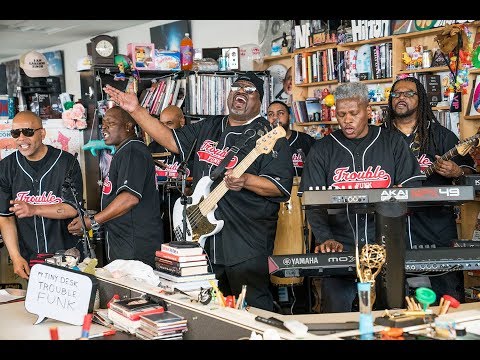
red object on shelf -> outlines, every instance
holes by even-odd
[[[454,308],[458,308],[460,306],[460,302],[456,299],[453,297],[449,295],[443,295],[444,301],[450,301],[450,306]]]

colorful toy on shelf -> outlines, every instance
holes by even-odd
[[[472,64],[476,69],[480,68],[480,46],[477,46],[475,50],[473,51],[472,58]]]
[[[127,70],[130,70],[132,66],[132,61],[125,55],[121,54],[117,54],[114,58],[115,64],[118,68],[119,69],[119,73],[114,75],[114,80],[122,80],[122,81],[126,79],[126,74]]]
[[[97,156],[97,150],[110,149],[111,153],[114,154],[115,152],[115,146],[111,145],[106,145],[104,140],[102,139],[100,140],[90,140],[89,142],[82,146],[83,151],[84,150],[90,150],[90,151],[93,156]]]
[[[335,104],[335,99],[333,94],[329,94],[324,97],[324,102],[326,106],[331,107]]]

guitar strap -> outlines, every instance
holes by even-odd
[[[238,153],[250,140],[255,138],[258,133],[259,138],[269,131],[259,122],[254,121],[249,125],[253,125],[246,128],[236,141],[234,146],[232,146],[225,157],[211,174],[210,179],[214,181],[222,174],[234,155]]]

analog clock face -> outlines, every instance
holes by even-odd
[[[95,49],[97,53],[101,56],[106,57],[110,56],[113,52],[114,48],[112,43],[106,40],[102,40],[98,42]]]

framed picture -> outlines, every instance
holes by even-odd
[[[59,83],[60,89],[55,88],[53,92],[58,93],[65,92],[66,90],[64,70],[63,55],[63,51],[58,50],[56,51],[46,52],[42,54],[46,57],[48,63],[49,77],[51,78],[53,77],[58,78],[58,82],[55,78],[50,80],[53,84]]]
[[[186,33],[190,33],[190,38],[192,38],[191,28],[189,20],[181,20],[150,28],[151,43],[154,43],[156,49],[171,51],[180,51],[180,43]]]
[[[473,81],[470,95],[466,111],[466,114],[472,116],[476,115],[480,115],[480,75],[477,75],[475,79]]]

